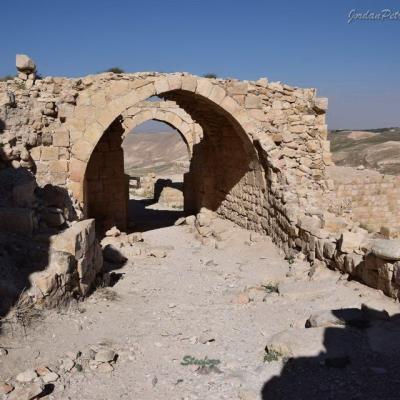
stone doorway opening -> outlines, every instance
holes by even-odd
[[[131,130],[146,121],[153,120],[164,122],[177,130],[186,146],[190,162],[189,170],[184,174],[183,185],[184,200],[183,215],[194,214],[205,208],[245,228],[261,232],[267,230],[266,178],[264,169],[258,157],[258,152],[244,130],[232,116],[215,103],[198,94],[183,90],[175,90],[161,94],[163,101],[141,101],[125,108],[101,135],[90,155],[84,179],[84,194],[85,210],[89,218],[95,218],[98,227],[105,230],[114,225],[126,232],[131,225],[133,230],[141,230],[140,225],[145,225],[145,221],[130,216],[129,198],[130,186],[140,189],[146,186],[146,178],[139,183],[137,179],[127,180],[124,168],[124,156],[123,141]],[[161,197],[165,184],[171,189],[179,189],[179,185],[172,181],[160,181],[154,185],[154,196],[152,201]],[[160,218],[155,227],[163,226],[164,222]],[[142,204],[142,210],[152,204]],[[174,151],[170,148],[164,148],[164,152]]]
[[[124,166],[125,176],[128,182],[128,196],[127,229],[137,231],[146,231],[173,225],[177,219],[184,215],[184,175],[189,172],[190,154],[181,134],[167,123],[155,120],[149,120],[137,126],[126,135],[123,141],[122,146],[124,153]]]

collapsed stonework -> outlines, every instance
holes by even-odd
[[[50,77],[41,79],[20,69],[18,77],[0,84],[1,155],[2,168],[25,169],[33,175],[39,187],[51,184],[65,190],[77,211],[74,219],[96,218],[101,219],[114,218],[109,222],[124,229],[126,222],[126,200],[129,192],[127,182],[123,175],[123,152],[121,146],[124,135],[136,125],[149,119],[161,119],[178,129],[188,146],[191,158],[190,168],[184,179],[185,212],[190,215],[206,209],[249,230],[268,235],[290,257],[301,251],[311,263],[341,270],[394,297],[399,297],[400,279],[396,242],[376,242],[374,234],[360,227],[349,208],[336,206],[332,198],[343,192],[326,173],[326,167],[332,164],[325,120],[328,99],[316,97],[316,89],[304,89],[262,79],[255,81],[201,78],[187,73],[164,73],[150,72],[126,74],[105,73],[74,79]],[[145,100],[156,95],[166,101],[152,106]],[[8,219],[0,213],[4,225]]]

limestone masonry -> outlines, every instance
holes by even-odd
[[[398,178],[380,178],[364,186],[362,171],[353,183],[331,178],[327,168],[332,164],[325,120],[328,99],[317,97],[315,89],[298,88],[263,78],[256,81],[242,81],[231,79],[209,79],[185,73],[166,73],[148,72],[127,74],[103,73],[82,78],[36,77],[36,65],[27,56],[17,55],[18,77],[0,84],[1,179],[11,187],[0,203],[0,225],[3,230],[31,235],[50,227],[57,231],[77,226],[74,221],[94,218],[105,230],[115,225],[125,230],[128,187],[124,174],[122,140],[129,131],[146,120],[154,119],[166,122],[178,130],[187,145],[191,160],[189,172],[184,177],[185,212],[189,215],[207,209],[247,229],[270,236],[284,251],[289,259],[301,251],[313,265],[338,269],[393,297],[400,296],[400,244],[395,240],[391,240],[399,214]],[[80,292],[84,295],[98,271],[99,260],[94,255],[96,245],[93,241],[88,247],[89,261],[79,275]],[[38,192],[56,190],[63,199],[58,206],[41,201]],[[156,102],[145,101],[154,95],[163,99]]]

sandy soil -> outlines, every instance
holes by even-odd
[[[286,374],[292,383],[298,381],[286,370],[291,364],[284,358],[264,362],[265,348],[271,336],[283,330],[298,328],[304,338],[299,353],[307,356],[307,350],[302,351],[302,345],[325,351],[323,340],[307,334],[314,329],[305,329],[305,323],[311,313],[319,310],[359,307],[362,303],[379,310],[386,309],[391,315],[398,312],[400,306],[378,292],[354,282],[349,282],[338,274],[330,271],[318,271],[310,281],[307,265],[300,261],[289,265],[268,238],[255,243],[249,241],[249,232],[236,228],[230,239],[219,243],[219,248],[200,244],[189,226],[175,226],[144,232],[145,243],[150,246],[163,246],[167,253],[165,258],[136,256],[115,272],[115,278],[119,278],[113,287],[99,290],[84,302],[59,312],[49,311],[24,332],[18,328],[0,337],[2,347],[8,349],[8,355],[0,357],[0,380],[5,380],[26,369],[45,365],[56,371],[60,360],[69,351],[81,351],[83,360],[90,352],[90,346],[106,345],[119,353],[113,372],[105,373],[89,369],[83,361],[84,370],[60,373],[60,377],[49,390],[48,399],[100,400],[105,399],[210,399],[305,398],[293,388],[291,397],[270,396],[262,387],[276,375],[279,384]],[[332,377],[322,392],[312,383],[313,390],[325,396],[314,395],[306,398],[343,398],[335,395],[335,388],[348,391],[346,384],[335,384],[345,376],[351,378],[348,384],[358,389],[352,379],[358,378],[358,372],[347,369],[321,370],[321,361],[311,354],[306,359],[312,365],[298,369],[297,378],[306,381],[307,372],[317,368],[316,377],[323,373]],[[182,365],[186,355],[200,360],[209,359],[218,360],[217,368],[200,368],[195,365]],[[376,376],[389,387],[385,366],[375,360]]]

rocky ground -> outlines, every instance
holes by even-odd
[[[299,258],[285,260],[270,240],[234,227],[220,220],[212,220],[206,215],[197,219],[195,229],[193,216],[181,225],[143,232],[143,242],[137,242],[140,237],[130,238],[131,246],[125,236],[109,237],[106,241],[128,258],[122,267],[111,264],[110,286],[98,289],[85,301],[63,310],[42,312],[29,326],[3,325],[0,361],[0,389],[5,399],[32,399],[36,396],[47,399],[139,399],[347,399],[398,399],[400,386],[398,371],[399,305],[379,292],[348,280],[346,276],[327,270],[313,270]]]

